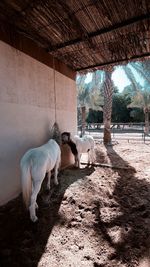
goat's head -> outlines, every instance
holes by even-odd
[[[70,142],[71,138],[69,137],[71,136],[70,132],[63,132],[61,135],[61,139],[63,144],[68,144],[66,143]]]
[[[72,140],[71,138],[71,134],[68,132],[63,132],[61,135],[61,139],[63,144],[68,144],[69,145],[74,156],[77,156],[78,153],[76,145]]]

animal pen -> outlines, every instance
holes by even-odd
[[[145,124],[143,123],[111,123],[112,142],[115,141],[120,142],[118,141],[137,142],[141,142],[145,143],[145,142],[149,143],[150,141],[150,136],[149,134],[145,134]],[[103,123],[87,123],[85,129],[85,134],[89,134],[93,136],[94,138],[98,140],[103,141],[103,135],[104,127]],[[82,125],[78,125],[78,133],[81,137],[83,131],[82,129]]]
[[[92,267],[130,267],[150,267],[150,194],[149,143],[127,144],[112,145],[111,125],[112,89],[111,75],[115,66],[126,64],[131,61],[144,61],[150,58],[150,0],[128,0],[124,1],[116,0],[95,1],[91,0],[76,0],[72,1],[62,0],[27,0],[23,1],[15,0],[2,0],[0,4],[0,52],[1,56],[0,65],[0,116],[1,120],[0,143],[1,150],[0,163],[0,266],[65,267],[87,266]],[[43,145],[49,138],[49,131],[56,121],[59,126],[60,132],[70,131],[72,135],[77,133],[77,97],[75,77],[77,73],[85,73],[99,69],[105,71],[103,143],[96,143],[95,151],[97,163],[108,165],[104,167],[83,165],[81,169],[68,168],[61,171],[59,175],[59,185],[55,187],[52,180],[52,187],[49,194],[45,193],[44,184],[38,199],[39,205],[38,215],[39,221],[36,225],[30,222],[22,204],[19,163],[22,156],[29,148]],[[73,163],[71,152],[67,146],[62,146],[62,162],[65,166]],[[83,155],[83,162],[86,163],[86,159]]]

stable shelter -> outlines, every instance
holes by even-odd
[[[20,185],[19,160],[23,153],[30,147],[34,147],[40,145],[48,139],[50,129],[56,121],[62,131],[68,130],[73,133],[77,132],[76,89],[75,77],[77,72],[84,72],[91,70],[102,69],[106,71],[105,102],[104,111],[106,120],[104,121],[105,127],[104,133],[106,143],[110,141],[110,123],[111,101],[112,92],[110,76],[114,66],[126,63],[133,60],[144,60],[150,57],[150,2],[147,0],[105,0],[100,1],[88,0],[72,0],[68,1],[60,0],[27,0],[23,1],[19,0],[4,0],[0,2],[0,53],[1,57],[0,64],[0,117],[1,121],[0,140],[1,155],[0,156],[0,205],[4,204],[19,194],[20,190]]]

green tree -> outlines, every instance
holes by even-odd
[[[126,98],[123,94],[117,93],[118,94],[113,94],[112,111],[112,121],[115,122],[121,123],[122,122],[129,122],[130,120],[130,111],[127,107],[129,103],[128,98]]]
[[[102,123],[103,121],[103,111],[97,110],[89,109],[88,115],[86,120],[88,124],[89,123]]]
[[[130,121],[138,123],[143,122],[145,117],[144,114],[143,110],[140,108],[135,108],[135,107],[131,109],[130,112],[130,119],[131,117]]]
[[[150,69],[149,62],[143,62],[141,63],[137,62],[135,63],[131,63],[125,66],[123,66],[123,68],[127,76],[128,77],[132,84],[133,90],[133,94],[131,99],[131,103],[129,106],[129,107],[134,108],[142,108],[145,115],[145,133],[148,134],[149,132],[149,122],[150,102],[150,77],[149,79],[150,73]],[[137,82],[134,74],[132,70],[133,67],[139,75],[143,78],[145,82],[143,87]]]
[[[82,130],[82,134],[86,133],[85,132],[86,115],[86,108],[88,107],[89,99],[89,89],[87,85],[85,83],[86,75],[78,75],[76,83],[77,83],[77,91],[78,89],[77,94],[78,92],[77,97],[78,113],[78,120],[79,118],[80,113],[81,114],[81,118],[80,122],[81,120]]]
[[[82,75],[78,77],[77,81],[78,97],[78,109],[80,106],[81,111],[81,115],[82,119],[81,118],[82,123],[83,135],[85,131],[86,112],[90,110],[89,109],[97,110],[102,110],[103,102],[103,97],[101,93],[101,83],[103,75],[103,72],[99,71],[97,71],[92,73],[92,80],[89,84],[85,83],[86,75]],[[80,113],[79,111],[78,114]]]

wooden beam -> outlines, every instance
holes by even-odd
[[[88,162],[81,162],[81,165],[90,165],[94,167],[99,167],[108,168],[117,169],[130,170],[134,170],[134,167],[130,166],[126,167],[128,166],[120,166],[114,165],[110,164],[112,165],[108,164],[100,163],[96,162],[91,164],[88,164]]]
[[[90,65],[86,67],[83,67],[75,69],[75,71],[79,71],[77,72],[81,71],[91,69],[102,67],[108,66],[111,65],[119,65],[119,63],[127,63],[131,61],[133,61],[144,58],[149,57],[150,57],[150,52],[146,52],[148,53],[144,53],[140,55],[135,55],[129,58],[121,59],[119,59],[115,61],[111,61],[102,63],[98,63],[94,65]]]
[[[68,15],[70,22],[71,20],[72,26],[73,27],[74,27],[78,34],[82,35],[83,36],[87,35],[86,34],[86,32],[79,20],[78,20],[73,12],[70,12],[70,7],[66,4],[64,0],[59,0],[59,2],[67,15]]]
[[[136,23],[141,22],[145,20],[150,19],[150,13],[149,13],[147,14],[146,14],[132,18],[122,22],[116,24],[106,28],[93,32],[92,32],[88,34],[87,32],[87,36],[76,38],[76,39],[65,42],[52,47],[48,47],[47,50],[48,52],[52,52],[57,50],[60,49],[65,48],[67,46],[74,45],[79,43],[90,39],[91,38],[102,35],[103,34],[112,32],[116,30],[118,30]]]

